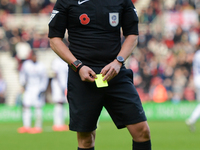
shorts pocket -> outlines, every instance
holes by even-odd
[[[133,71],[130,69],[125,70],[127,71],[127,74],[126,74],[128,78],[129,78],[132,83],[133,83]]]

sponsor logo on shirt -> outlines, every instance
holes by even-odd
[[[109,13],[109,22],[111,26],[116,27],[118,25],[119,21],[119,13]]]
[[[90,0],[84,0],[82,1],[78,0],[78,4],[80,5],[88,1]]]
[[[60,12],[56,10],[53,10],[51,14],[49,24],[56,15],[57,14]]]

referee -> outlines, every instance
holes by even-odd
[[[150,132],[146,117],[138,94],[133,84],[133,73],[130,69],[126,69],[123,62],[128,58],[137,44],[138,32],[138,17],[134,6],[131,0],[57,0],[57,1],[52,12],[49,24],[49,35],[51,47],[56,54],[62,58],[65,62],[69,64],[68,87],[68,93],[67,97],[69,102],[70,120],[69,126],[70,130],[77,132],[78,144],[78,150],[94,150],[95,144],[95,138],[98,118],[99,118],[102,108],[105,107],[112,119],[118,129],[126,127],[132,136],[133,142],[133,150],[151,150]],[[108,82],[108,86],[99,88],[95,83],[97,79],[97,74],[102,74],[103,80]],[[63,40],[67,28],[68,33],[69,47],[65,46]],[[121,27],[125,38],[123,45],[121,45],[120,29]]]

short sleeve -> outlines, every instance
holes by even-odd
[[[49,23],[48,26],[49,24],[49,30],[48,37],[50,38],[55,37],[59,37],[64,38],[65,33],[66,31],[68,19],[67,10],[67,1],[65,0],[57,0],[57,1],[52,12]]]
[[[140,34],[138,32],[138,22],[139,22],[136,9],[133,4],[131,0],[124,0],[124,8],[122,16],[122,28],[124,36],[126,36],[132,34],[136,35]]]

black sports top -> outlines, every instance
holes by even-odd
[[[138,35],[138,18],[135,7],[130,0],[57,0],[57,1],[52,12],[49,24],[49,38],[56,37],[63,38],[67,28],[68,34],[69,48],[70,50],[76,58],[81,60],[84,64],[94,66],[104,66],[111,62],[115,59],[121,48],[120,28],[122,27],[124,37],[131,34]]]

